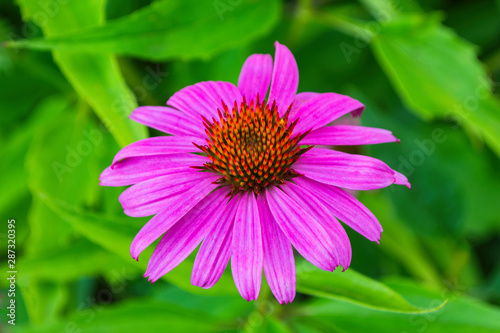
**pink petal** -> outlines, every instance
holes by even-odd
[[[349,239],[344,229],[331,212],[310,192],[290,182],[282,186],[283,191],[293,200],[323,226],[331,238],[334,245],[333,249],[338,255],[340,263],[345,271],[350,264],[352,253]]]
[[[217,179],[216,175],[205,172],[198,172],[193,170],[183,173],[179,173],[161,176],[136,184],[127,189],[118,197],[123,207],[125,214],[135,217],[157,214],[176,202],[189,195],[201,196],[200,200],[213,189],[216,185],[210,183]]]
[[[388,166],[380,160],[368,156],[349,154],[328,149],[313,148],[299,158],[299,160],[292,166],[296,171],[310,178],[320,182],[344,188],[359,190],[367,190],[383,188],[392,184],[395,182],[394,171]]]
[[[143,107],[136,108],[130,116],[131,119],[142,124],[166,133],[178,136],[194,136],[204,138],[206,137],[205,128],[201,119],[192,117],[192,116],[178,110],[169,107],[153,106],[141,106]]]
[[[190,115],[196,119],[202,120],[201,115],[211,121],[213,116],[214,117],[218,118],[218,114],[217,109],[222,110],[222,101],[230,108],[232,108],[235,101],[239,104],[242,102],[242,96],[238,88],[231,83],[219,81],[208,81],[206,82],[200,82],[182,89],[174,94],[167,102],[167,104]]]
[[[266,198],[271,212],[275,220],[288,239],[302,256],[310,262],[320,268],[329,271],[333,271],[338,265],[338,259],[334,250],[334,245],[329,235],[318,221],[315,219],[294,201],[279,189],[275,188],[269,188],[266,194]]]
[[[219,207],[222,211],[219,221],[213,225],[207,236],[204,240],[197,254],[193,267],[191,279],[191,284],[204,288],[210,288],[215,285],[223,273],[229,261],[231,254],[231,248],[233,224],[236,213],[240,200],[240,196],[235,196],[224,206]]]
[[[383,143],[392,142],[400,142],[397,138],[393,136],[391,132],[385,129],[346,125],[336,125],[330,126],[322,127],[310,132],[300,143],[302,145],[362,145]]]
[[[260,103],[264,100],[268,91],[273,69],[272,66],[272,57],[268,54],[253,54],[246,60],[240,73],[238,83],[238,87],[242,95],[246,97],[246,101],[249,102],[256,99],[258,93]]]
[[[268,101],[270,105],[275,101],[280,115],[284,114],[293,101],[297,91],[299,79],[298,67],[295,59],[293,55],[287,47],[276,42],[275,43],[276,50],[270,90]]]
[[[219,208],[226,204],[227,198],[226,197],[227,191],[222,190],[218,190],[208,195],[189,211],[168,230],[164,235],[150,258],[145,276],[149,276],[151,281],[154,282],[174,268],[187,258],[192,251],[196,248],[212,227],[214,223],[218,223],[220,217],[224,210]]]
[[[297,118],[296,115],[298,111],[305,102],[312,98],[317,96],[321,94],[322,93],[308,92],[301,92],[296,95],[294,99],[290,113],[289,118],[294,120]]]
[[[310,129],[314,130],[327,125],[333,121],[350,112],[356,112],[364,110],[364,105],[358,101],[347,96],[334,93],[323,93],[311,98],[302,104],[292,119],[293,120],[300,118],[293,132],[299,133],[303,133]]]
[[[382,227],[377,219],[371,211],[363,205],[360,201],[350,194],[339,188],[314,181],[305,177],[293,178],[297,185],[307,191],[318,199],[328,208],[331,213],[357,232],[370,240],[378,242],[381,236]]]
[[[280,304],[292,302],[295,296],[296,290],[296,275],[293,251],[290,241],[286,237],[281,230],[274,219],[269,209],[267,201],[263,192],[257,198],[262,231],[264,258],[264,270],[266,278],[272,292]]]
[[[159,136],[161,137],[154,137],[141,140],[133,143],[120,150],[113,159],[112,168],[114,164],[123,159],[134,157],[172,154],[179,153],[199,152],[201,151],[192,144],[194,143],[201,145],[207,144],[203,138],[196,137]]]
[[[135,237],[131,245],[131,254],[133,258],[137,260],[140,253],[165,232],[175,223],[215,188],[216,184],[212,184],[216,177],[205,175],[205,179],[201,178],[195,179],[188,183],[191,185],[191,189],[178,190],[183,186],[173,185],[168,190],[171,192],[169,197],[162,198],[157,208],[162,208],[162,210],[144,225]],[[178,179],[179,182],[185,181],[186,175],[175,174],[175,175],[162,176],[152,180],[155,181],[159,178],[163,180],[168,180],[168,183],[173,183],[172,178]],[[140,185],[147,184],[140,190],[142,191],[153,185],[151,181],[147,181],[142,183],[135,185],[122,193],[122,195],[129,190]],[[151,197],[146,199],[153,200]],[[162,192],[166,193],[168,189]],[[145,201],[144,199],[139,196],[138,197]]]
[[[260,291],[263,265],[263,255],[261,227],[257,203],[253,192],[245,192],[242,196],[236,215],[234,222],[232,244],[231,267],[235,284],[242,297],[248,301],[257,299]]]
[[[394,183],[396,184],[403,185],[411,189],[411,185],[408,180],[407,177],[400,173],[396,171],[394,171],[395,175],[394,173],[395,180]]]
[[[177,154],[149,156],[133,157],[116,162],[113,167],[106,168],[100,175],[101,186],[122,186],[134,184],[160,176],[169,174],[193,171],[192,166],[201,166],[210,160],[204,156],[186,153],[175,153]]]

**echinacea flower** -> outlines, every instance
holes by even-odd
[[[148,138],[131,144],[117,153],[111,165],[101,175],[101,185],[112,186],[134,185],[122,192],[119,199],[127,215],[137,217],[156,215],[138,232],[131,245],[131,256],[137,260],[142,251],[162,236],[149,261],[146,275],[152,283],[177,266],[201,244],[195,259],[191,279],[193,285],[209,289],[218,281],[230,260],[236,288],[247,301],[257,299],[261,287],[262,269],[274,295],[281,304],[291,302],[295,296],[296,273],[292,246],[307,260],[321,269],[332,271],[340,265],[345,270],[351,262],[351,249],[349,239],[338,219],[371,241],[379,241],[383,229],[374,215],[354,197],[343,189],[372,190],[395,184],[410,186],[405,176],[393,170],[381,160],[313,146],[318,145],[360,145],[399,141],[388,130],[349,125],[328,125],[343,115],[359,116],[365,107],[359,101],[336,93],[298,93],[298,69],[295,59],[287,47],[276,42],[275,64],[269,54],[253,54],[245,61],[236,86],[228,82],[201,82],[180,90],[169,99],[166,107],[138,107],[131,116],[132,120],[173,135]]]

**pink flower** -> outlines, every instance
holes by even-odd
[[[345,114],[360,115],[365,107],[359,101],[336,93],[297,93],[298,71],[296,61],[288,48],[276,42],[274,65],[270,55],[253,54],[244,63],[237,86],[227,82],[201,82],[178,91],[167,102],[168,107],[138,107],[131,116],[133,120],[172,135],[150,138],[133,143],[119,151],[112,163],[101,175],[101,185],[110,186],[134,185],[124,191],[119,198],[126,214],[135,217],[155,215],[137,234],[131,245],[131,256],[137,260],[140,253],[157,239],[163,236],[149,261],[146,275],[153,282],[177,266],[201,243],[194,263],[191,280],[193,285],[209,289],[218,281],[230,259],[232,272],[237,289],[246,300],[258,299],[261,284],[262,270],[274,295],[280,303],[292,302],[295,295],[296,275],[292,246],[306,259],[321,269],[331,271],[340,265],[344,270],[350,265],[351,251],[349,239],[337,218],[370,240],[378,242],[383,229],[374,215],[354,197],[342,189],[367,190],[382,188],[394,183],[410,186],[406,178],[379,160],[366,156],[349,154],[329,149],[313,148],[314,145],[361,145],[399,141],[388,130],[349,125],[327,125]]]

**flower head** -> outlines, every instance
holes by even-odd
[[[333,93],[297,93],[298,69],[294,57],[286,47],[276,42],[274,65],[270,55],[253,54],[244,63],[237,86],[227,82],[201,82],[178,91],[167,102],[168,107],[138,107],[131,116],[133,120],[172,135],[150,138],[136,142],[122,149],[101,176],[101,185],[112,186],[133,185],[121,194],[120,200],[126,214],[133,216],[154,216],[138,233],[131,245],[131,254],[136,260],[143,250],[162,236],[149,261],[146,275],[153,282],[177,266],[201,243],[193,267],[191,283],[208,289],[217,282],[230,260],[235,284],[241,295],[248,300],[257,299],[260,290],[262,269],[273,293],[280,303],[293,301],[295,294],[295,265],[292,246],[306,259],[319,268],[331,271],[340,265],[344,270],[350,265],[351,249],[348,237],[338,219],[372,241],[379,241],[382,228],[373,214],[346,190],[372,190],[395,184],[410,186],[406,178],[377,159],[318,147],[315,145],[359,145],[399,141],[388,130],[350,125],[328,125],[345,114],[359,116],[365,107],[360,102],[347,96]]]

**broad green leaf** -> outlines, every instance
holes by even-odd
[[[394,17],[404,12],[420,12],[419,4],[415,1],[409,0],[401,0],[397,1],[387,0],[359,0],[363,4],[375,18],[382,21],[386,21],[394,19]]]
[[[29,203],[30,197],[27,181],[27,172],[23,166],[25,157],[34,135],[41,128],[50,122],[68,108],[68,102],[66,98],[59,96],[48,97],[39,102],[31,113],[31,116],[19,126],[10,129],[8,138],[5,138],[0,146],[0,152],[3,162],[0,166],[0,174],[6,176],[2,179],[2,183],[8,191],[0,191],[0,214],[6,216],[15,217],[19,227],[16,234],[16,242],[20,245],[30,230],[26,227],[27,215],[26,203]],[[8,126],[12,127],[12,123]]]
[[[361,274],[351,269],[349,269],[344,272],[337,270],[333,272],[327,272],[319,269],[304,261],[297,268],[297,290],[298,292],[322,298],[333,299],[342,299],[356,304],[362,306],[386,311],[414,313],[435,311],[444,306],[446,302],[435,305],[430,308],[420,308],[411,304],[395,291],[383,284]]]
[[[49,196],[44,193],[38,193],[45,203],[64,220],[74,227],[76,231],[93,242],[100,245],[109,251],[115,253],[126,260],[133,260],[130,255],[129,250],[131,242],[140,228],[147,220],[147,219],[109,217],[84,211],[70,206],[65,202]],[[227,274],[223,275],[215,287],[205,290],[191,285],[190,278],[194,257],[190,256],[174,270],[163,276],[163,279],[191,293],[207,295],[235,295],[237,292],[231,277]],[[142,253],[138,263],[139,267],[145,270],[147,266],[147,260],[153,252],[151,247]]]
[[[35,333],[43,333],[64,332],[69,330],[81,332],[104,333],[145,332],[214,332],[218,331],[219,323],[216,321],[200,312],[180,310],[174,306],[150,299],[141,298],[131,302],[130,301],[114,306],[104,307],[100,307],[96,309],[83,309],[74,317],[69,321],[61,321],[56,323],[35,327],[20,327],[18,332]]]
[[[409,107],[422,117],[428,119],[435,117],[451,117],[458,120],[465,128],[483,137],[499,155],[500,153],[500,105],[491,95],[490,83],[482,66],[476,57],[474,47],[454,34],[450,29],[443,27],[435,16],[428,16],[405,14],[380,26],[381,30],[373,39],[371,45],[379,62],[391,80],[394,87]]]
[[[291,319],[294,325],[314,324],[322,327],[322,331],[334,331],[343,330],[347,332],[365,332],[369,331],[376,332],[398,333],[403,332],[422,332],[437,333],[448,332],[467,333],[471,332],[484,333],[500,332],[500,311],[498,307],[494,307],[464,296],[449,296],[442,290],[428,290],[422,287],[411,284],[394,282],[389,285],[414,303],[427,307],[434,307],[442,303],[445,297],[450,297],[450,301],[445,307],[433,312],[425,313],[397,313],[365,307],[338,299],[326,300],[322,299],[314,300],[299,311],[299,315]]]
[[[209,57],[223,50],[243,45],[261,36],[270,30],[275,24],[281,12],[280,0],[214,1],[176,0],[174,1],[158,1],[129,15],[113,20],[102,26],[98,26],[77,32],[56,35],[47,35],[45,39],[11,42],[9,46],[27,47],[39,49],[66,50],[75,50],[79,52],[109,53],[129,55],[147,59],[158,60],[177,58],[187,59],[192,58],[204,58]]]
[[[89,55],[85,51],[72,49],[53,53],[54,59],[68,80],[79,94],[94,110],[111,132],[118,142],[122,146],[146,137],[146,132],[144,127],[126,118],[137,105],[132,94],[127,87],[120,72],[115,58],[110,55]],[[33,20],[40,25],[46,37],[56,37],[65,33],[76,32],[82,29],[102,25],[104,21],[104,0],[74,1],[62,4],[56,2],[52,2],[48,13],[44,2],[33,0],[20,0],[19,3],[25,20]]]
[[[107,251],[85,239],[79,241],[64,248],[64,251],[59,250],[46,254],[41,258],[20,258],[18,264],[23,273],[20,277],[20,282],[26,277],[53,281],[58,282],[69,282],[82,277],[86,277],[113,271],[122,274],[123,269],[134,272],[131,262],[127,262],[113,253]]]

